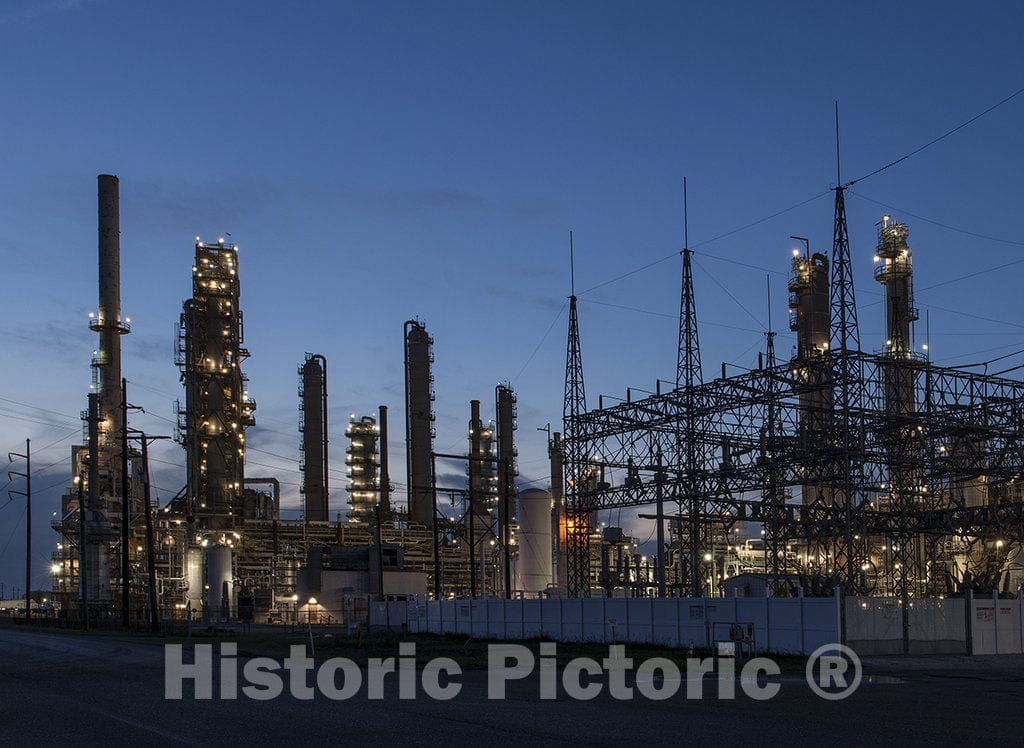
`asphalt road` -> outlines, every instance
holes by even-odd
[[[622,745],[696,741],[807,744],[906,742],[951,744],[1020,743],[1019,711],[1024,704],[1024,657],[879,659],[865,661],[865,680],[855,693],[843,701],[829,702],[814,695],[800,674],[779,676],[779,694],[767,701],[752,701],[739,690],[735,701],[687,700],[682,693],[666,701],[617,701],[605,691],[591,701],[541,701],[537,677],[514,683],[507,701],[488,701],[485,671],[467,671],[460,676],[462,692],[451,701],[399,700],[393,688],[382,701],[367,700],[365,689],[347,701],[332,701],[320,695],[308,702],[285,695],[271,700],[194,700],[187,684],[183,701],[164,699],[164,652],[160,646],[134,639],[0,628],[0,686],[4,713],[0,741],[6,745],[53,743],[120,745],[124,744],[315,743],[445,744]]]

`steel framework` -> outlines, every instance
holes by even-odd
[[[1024,509],[1017,484],[1024,471],[1024,382],[983,372],[937,366],[907,352],[871,354],[859,348],[843,190],[836,188],[829,345],[824,350],[776,364],[773,352],[755,369],[705,382],[700,381],[689,255],[685,249],[677,387],[639,400],[631,398],[586,411],[575,304],[571,305],[565,405],[565,461],[567,512],[579,519],[596,510],[657,504],[659,498],[678,501],[680,552],[690,566],[680,573],[680,593],[703,594],[698,554],[709,547],[715,532],[745,521],[761,522],[770,584],[798,571],[826,578],[849,592],[894,594],[902,598],[951,591],[951,581],[965,581],[952,560],[966,558],[976,575],[999,571],[990,548],[1024,541]],[[586,547],[569,532],[569,594],[588,595]],[[795,568],[787,548],[801,548],[801,568]],[[792,488],[800,488],[802,505],[789,498]],[[578,482],[587,474],[602,476],[600,481]],[[968,487],[984,485],[982,497]]]

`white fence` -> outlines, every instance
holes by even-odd
[[[1024,598],[1011,599],[979,598],[973,600],[970,624],[972,643],[972,654],[1024,654]]]
[[[934,598],[924,599],[918,598],[910,600],[907,619],[907,639],[910,654],[963,654],[967,652],[965,608],[965,598],[939,599]],[[846,597],[845,642],[861,655],[902,654],[904,645],[903,609],[899,598],[887,597]]]
[[[821,645],[843,641],[863,656],[904,653],[903,609],[897,598],[846,597],[842,617],[839,598],[733,598],[610,598],[518,600],[459,600],[370,603],[369,626],[419,633],[456,634],[485,639],[509,640],[543,638],[567,642],[591,641],[648,643],[674,647],[708,647],[730,639],[730,629],[737,625],[752,633],[752,648],[758,652],[809,654]],[[969,598],[913,599],[907,609],[907,645],[909,654],[1024,654],[1024,599]]]
[[[370,613],[370,626],[395,628],[413,633],[458,634],[480,638],[508,640],[542,638],[568,642],[611,641],[658,644],[675,647],[707,647],[730,639],[730,628],[737,625],[752,632],[753,648],[758,652],[811,653],[820,645],[839,641],[839,603],[837,598],[735,598],[613,598],[513,600],[470,600],[420,601],[373,604]]]
[[[909,654],[1024,654],[1024,598],[1008,599],[969,596],[965,598],[935,599],[911,599],[907,609],[907,645]],[[851,598],[846,599],[845,639],[848,644],[861,655],[903,654],[903,608],[898,598]]]

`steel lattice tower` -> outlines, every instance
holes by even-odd
[[[781,588],[785,567],[786,539],[777,531],[777,521],[785,512],[786,497],[781,465],[779,459],[782,449],[781,436],[783,431],[778,400],[780,395],[778,382],[769,376],[766,389],[766,409],[763,444],[761,448],[761,457],[766,467],[766,480],[763,495],[765,511],[771,520],[764,523],[764,544],[767,579],[770,590],[777,591]],[[765,370],[772,371],[778,366],[775,348],[776,333],[772,330],[770,280],[768,278],[768,328],[766,335]]]
[[[587,412],[576,297],[574,286],[574,270],[571,268],[571,287],[563,412],[563,430],[566,445],[565,462],[567,586],[570,597],[590,597],[589,509],[584,470],[585,455],[581,449],[580,417]],[[572,265],[574,249],[572,235],[570,231],[570,256]]]
[[[840,185],[835,188],[835,210],[832,261],[832,274],[830,292],[831,310],[830,333],[830,346],[833,351],[840,353],[860,350],[859,330],[857,316],[844,195],[844,187]]]
[[[687,246],[683,251],[683,264],[679,330],[679,345],[677,355],[677,389],[683,389],[684,412],[681,427],[677,433],[677,450],[682,462],[680,469],[683,479],[683,491],[680,497],[680,510],[685,505],[689,519],[689,526],[685,537],[680,526],[680,555],[687,560],[688,569],[681,576],[681,582],[687,579],[691,595],[698,595],[701,588],[700,556],[702,547],[702,526],[699,518],[703,514],[700,495],[700,484],[698,475],[699,459],[697,448],[697,433],[700,427],[697,421],[695,396],[696,390],[703,382],[691,261],[692,252]]]
[[[856,356],[860,351],[860,343],[844,193],[845,188],[841,180],[838,107],[836,103],[836,129],[837,183],[835,189],[835,204],[830,295],[830,345],[834,371],[835,405],[839,415],[836,424],[839,430],[834,441],[841,453],[833,471],[834,501],[845,507],[847,518],[851,520],[857,501],[853,485],[859,483],[853,474],[855,469],[853,454],[856,445],[851,428],[851,410],[859,406],[863,379],[862,365]],[[851,521],[847,523],[845,537],[838,541],[835,551],[835,567],[845,567],[847,583],[854,579],[855,563],[854,538]]]
[[[692,268],[692,252],[688,246],[688,212],[686,182],[684,177],[684,242],[677,356],[676,386],[683,389],[684,411],[681,427],[677,432],[677,453],[681,459],[680,472],[683,479],[683,492],[679,498],[680,511],[685,505],[690,522],[685,536],[681,525],[678,525],[681,561],[686,558],[687,569],[681,570],[680,583],[688,586],[692,595],[698,595],[701,588],[700,556],[702,547],[700,487],[697,474],[698,463],[697,442],[698,423],[695,413],[695,391],[703,382]]]

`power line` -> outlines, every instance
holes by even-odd
[[[1021,88],[1000,101],[955,127],[925,144],[861,177],[846,182],[842,187],[847,188],[876,175],[908,159],[961,130],[998,108],[1012,100],[1024,92],[1024,88]]]
[[[565,310],[567,304],[563,303],[555,317],[552,321],[542,337],[538,343],[515,376],[512,381],[517,382],[523,373],[532,361],[551,332],[555,325],[561,318],[562,314]]]
[[[619,281],[648,269],[678,256],[678,252],[672,252],[672,253],[610,279],[589,288],[577,294],[578,297]]]
[[[827,190],[812,197],[806,199],[788,207],[745,225],[694,244],[691,248],[702,246],[715,242],[759,225],[780,216],[804,206],[825,196],[831,194],[832,190]]]
[[[886,201],[881,201],[867,196],[862,193],[851,190],[848,194],[887,209],[895,213],[907,215],[917,220],[951,231],[983,240],[1015,246],[1024,246],[1024,241],[1015,240],[992,236],[961,228],[920,215],[894,205]]]
[[[830,189],[806,199],[751,222],[699,242],[693,244],[691,248],[707,245],[749,229],[804,206],[821,198],[831,193]],[[660,258],[651,261],[641,266],[621,274],[578,293],[578,297],[608,285],[612,284],[679,256],[679,252],[675,251]]]
[[[678,319],[677,315],[645,309],[637,307],[592,299],[580,299],[587,303],[653,316],[674,320]],[[751,328],[705,320],[701,320],[700,325],[705,325],[751,333],[762,334],[764,330]],[[784,333],[778,333],[781,335],[789,335]]]
[[[728,288],[718,281],[716,277],[709,272],[697,261],[697,266],[722,290],[745,312],[763,329],[766,329],[762,321],[756,316],[734,295],[728,289]]]

